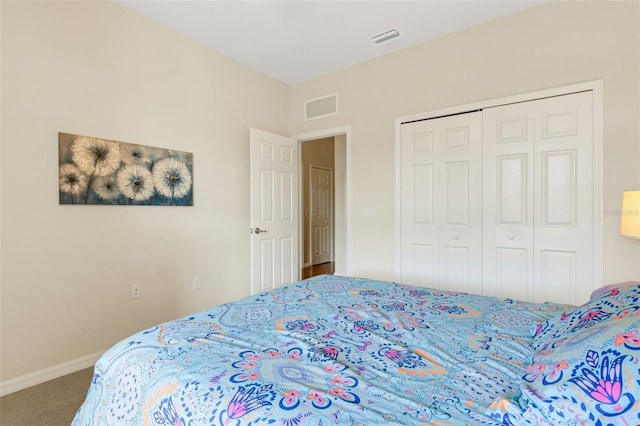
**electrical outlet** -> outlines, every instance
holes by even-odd
[[[132,285],[131,286],[131,291],[130,298],[132,299],[136,299],[141,297],[141,285],[139,284],[134,284]]]
[[[192,281],[193,289],[196,290],[200,289],[202,286],[202,276],[200,275],[194,275]]]

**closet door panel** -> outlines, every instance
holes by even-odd
[[[477,292],[472,286],[471,275],[473,271],[471,264],[473,260],[471,258],[472,254],[469,247],[459,246],[443,246],[444,271],[447,272],[441,278],[443,286],[441,287],[451,291],[468,292]]]
[[[440,149],[439,157],[440,173],[440,196],[437,211],[440,219],[439,236],[441,272],[438,277],[445,289],[480,294],[482,290],[482,112],[475,112],[437,119],[443,136],[437,145]]]
[[[448,162],[443,165],[444,171],[444,198],[443,202],[444,212],[444,223],[448,226],[468,226],[470,214],[469,209],[470,199],[469,201],[470,191],[470,165],[469,161],[460,161],[458,162]]]
[[[518,248],[512,248],[498,247],[496,250],[496,274],[495,293],[501,297],[506,297],[518,300],[526,300],[528,296],[527,293],[527,284],[528,274],[531,269],[530,259],[530,250]]]
[[[535,101],[536,132],[535,137],[535,160],[536,174],[534,186],[535,198],[534,269],[536,286],[533,300],[539,302],[550,300],[570,304],[582,304],[588,299],[593,287],[592,265],[594,260],[593,217],[594,190],[593,163],[593,112],[591,91]]]
[[[434,168],[431,162],[426,164],[417,164],[412,166],[412,191],[413,215],[412,219],[414,224],[422,224],[431,225],[433,222],[433,170]]]
[[[437,241],[438,235],[437,231],[438,221],[435,209],[437,205],[438,192],[437,183],[439,178],[437,173],[438,169],[436,147],[435,143],[438,130],[436,126],[412,123],[414,125],[402,125],[402,135],[401,206],[401,261],[402,281],[407,284],[419,286],[427,286],[432,283],[437,271],[438,258]]]
[[[510,155],[501,155],[496,158],[496,171],[497,175],[496,184],[496,224],[510,226],[508,225],[526,226],[527,222],[527,209],[529,206],[527,199],[528,190],[527,185],[527,153]]]
[[[426,283],[433,282],[434,268],[434,249],[433,245],[421,244],[412,244],[410,248],[411,263],[410,261],[408,265],[409,266],[406,272],[406,278],[403,276],[403,282],[412,285],[420,285],[420,283]]]
[[[449,117],[402,124],[401,164],[401,279],[408,284],[479,293],[481,292],[481,205],[482,201],[481,126],[481,116],[478,112]]]
[[[578,253],[574,251],[544,250],[540,250],[540,271],[539,300],[565,301],[567,304],[571,297],[578,289],[577,277],[578,279],[578,271],[577,269],[579,264]]]
[[[483,294],[525,300],[533,298],[533,174],[534,108],[531,102],[484,109],[483,114],[483,144],[484,148],[483,173]]]
[[[434,163],[422,162],[416,162],[411,168],[411,182],[407,189],[410,193],[406,204],[409,211],[405,212],[405,217],[411,229],[418,232],[419,238],[414,238],[407,236],[404,240],[406,244],[405,248],[408,259],[404,259],[406,275],[402,277],[408,285],[423,285],[433,281],[434,271],[434,246],[436,238],[434,228],[433,196],[434,192]]]
[[[576,227],[576,204],[578,188],[576,177],[576,150],[554,151],[542,153],[540,158],[541,166],[541,214],[541,226],[550,227]]]

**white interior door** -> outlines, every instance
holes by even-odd
[[[251,288],[252,294],[268,290],[297,281],[299,272],[298,263],[298,161],[297,142],[290,138],[255,129],[250,129],[250,193],[251,243]]]
[[[333,211],[332,205],[333,173],[331,169],[311,165],[309,175],[310,183],[310,230],[311,264],[315,265],[332,261]]]
[[[479,111],[442,118],[402,124],[401,148],[401,280],[408,284],[481,294],[482,287],[482,116]]]

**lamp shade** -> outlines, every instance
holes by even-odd
[[[640,190],[629,190],[623,192],[623,197],[621,210],[620,231],[620,235],[632,237],[636,238],[640,238]]]

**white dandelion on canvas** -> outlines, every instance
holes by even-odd
[[[117,184],[120,191],[123,194],[128,198],[137,201],[145,201],[150,199],[154,191],[152,173],[146,168],[139,165],[126,165],[118,171],[117,178]]]
[[[94,183],[92,188],[100,198],[101,197],[104,201],[117,199],[121,194],[118,188],[116,175],[110,175],[108,176],[98,177]]]
[[[80,193],[85,191],[87,184],[85,175],[81,172],[79,168],[73,164],[64,164],[60,166],[59,173],[59,184],[60,192],[69,195],[70,201],[73,205],[74,201],[74,196],[78,197]]]
[[[188,193],[191,187],[192,180],[191,175],[187,166],[183,161],[172,158],[166,158],[157,162],[153,168],[153,177],[157,191],[161,194],[172,199],[185,197]]]
[[[59,204],[143,205],[193,206],[193,154],[185,152],[120,142],[99,138],[63,133],[59,133]]]

